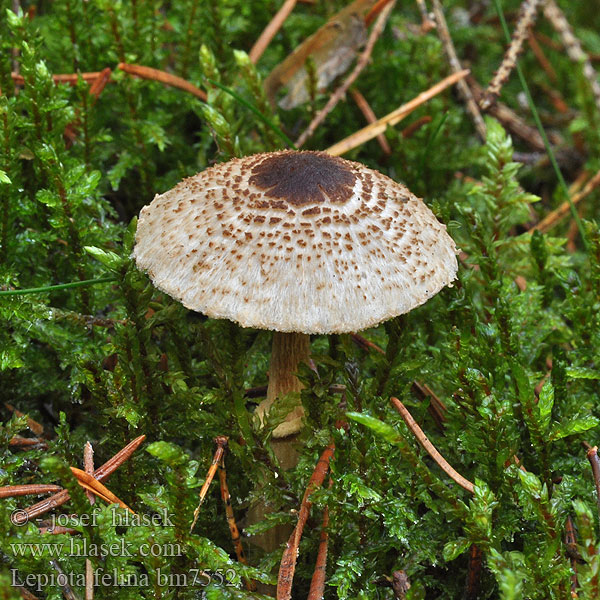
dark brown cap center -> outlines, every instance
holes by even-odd
[[[249,182],[264,191],[265,195],[272,198],[281,199],[295,206],[300,206],[311,203],[324,202],[328,199],[335,203],[345,203],[352,195],[356,177],[341,159],[319,152],[292,152],[278,154],[267,158],[254,167]]]

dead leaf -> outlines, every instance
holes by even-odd
[[[335,78],[346,71],[355,59],[357,51],[365,42],[367,30],[364,19],[365,15],[374,4],[376,0],[356,0],[335,15],[323,26],[301,44],[281,63],[274,68],[265,81],[265,89],[268,97],[274,106],[275,96],[280,87],[287,87],[289,93],[278,103],[281,108],[290,109],[307,101],[309,97],[307,87],[308,75],[305,65],[309,56],[315,63],[318,89],[324,89]]]

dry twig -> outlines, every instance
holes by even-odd
[[[465,70],[458,73],[453,74],[445,78],[407,103],[371,124],[365,127],[330,147],[325,151],[334,156],[339,156],[374,138],[379,134],[385,132],[388,126],[394,126],[420,106],[429,100],[468,75],[469,71]]]
[[[85,444],[83,453],[84,471],[89,475],[93,476],[94,471],[93,448],[89,441]],[[95,502],[95,497],[93,493],[86,490],[86,495],[89,501],[92,506]]]
[[[49,561],[49,563],[54,569],[58,574],[57,580],[57,584],[61,589],[62,593],[65,600],[79,600],[79,596],[74,591],[70,584],[70,579],[65,573],[58,561],[55,559]]]
[[[335,445],[331,443],[326,448],[319,459],[307,486],[301,505],[298,516],[298,522],[288,541],[282,556],[278,577],[277,594],[277,600],[290,600],[292,585],[298,553],[299,545],[303,530],[309,515],[312,503],[310,497],[313,491],[322,485],[335,449]]]
[[[297,0],[285,0],[282,6],[260,35],[250,51],[249,56],[252,63],[256,64],[266,49],[273,38],[279,30],[294,8],[296,4]]]
[[[508,130],[513,134],[517,136],[527,143],[534,149],[541,152],[545,152],[545,146],[542,138],[537,129],[528,125],[520,116],[507,106],[497,100],[495,103],[490,106],[487,112],[495,118]],[[469,85],[476,100],[481,103],[484,95],[484,90],[471,75],[468,79]],[[558,144],[562,143],[562,139],[555,134],[549,133],[549,139],[554,144]]]
[[[352,72],[331,96],[326,104],[317,114],[296,142],[296,145],[299,149],[315,131],[337,104],[367,65],[376,42],[383,31],[389,15],[395,4],[395,0],[386,5],[381,11],[369,36],[367,43],[356,64]]]
[[[417,5],[422,19],[421,30],[422,34],[428,33],[430,30],[435,29],[436,25],[434,21],[431,19],[426,7],[425,0],[416,0]]]
[[[437,26],[437,31],[441,41],[451,69],[453,73],[457,73],[463,70],[458,58],[446,21],[440,0],[433,0],[433,12]],[[477,132],[481,140],[485,141],[486,137],[486,126],[473,95],[466,81],[464,79],[457,82],[457,88],[460,95],[465,103],[466,109],[474,124]]]
[[[398,411],[409,428],[415,436],[419,443],[447,475],[463,488],[471,493],[474,493],[474,485],[455,470],[443,457],[428,439],[422,430],[413,418],[401,401],[396,398],[392,397],[391,400],[393,406]]]
[[[571,598],[578,598],[577,590],[578,586],[578,582],[577,563],[581,558],[577,549],[577,539],[574,525],[571,516],[568,515],[565,524],[565,545],[567,549],[567,554],[569,555],[571,566],[573,572],[571,575]]]
[[[521,5],[520,11],[516,27],[513,33],[511,43],[505,54],[501,64],[489,85],[480,103],[480,107],[486,111],[495,101],[499,97],[502,87],[508,80],[513,69],[515,68],[518,56],[522,53],[524,43],[528,36],[528,32],[535,22],[540,5],[545,1],[543,0],[525,0]]]

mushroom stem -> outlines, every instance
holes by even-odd
[[[308,362],[310,354],[310,338],[308,334],[274,332],[269,374],[269,381],[266,398],[258,407],[258,414],[262,418],[265,412],[269,410],[276,400],[292,392],[299,392],[303,386],[295,375],[301,362]],[[273,432],[273,449],[283,469],[292,468],[296,463],[296,455],[291,446],[292,440],[285,439],[300,432],[303,413],[302,405],[298,405]]]
[[[266,399],[261,402],[257,409],[258,416],[263,422],[264,416],[276,400],[292,392],[299,392],[303,386],[295,375],[300,362],[308,362],[310,354],[310,338],[308,334],[274,332],[269,373],[269,381]],[[296,434],[301,430],[303,411],[302,405],[298,405],[286,417],[285,421],[275,428],[270,442],[271,447],[283,470],[292,469],[298,462],[298,452],[295,447]],[[263,533],[252,537],[254,544],[269,552],[274,550],[287,540],[292,530],[288,525],[278,525]],[[272,509],[261,501],[249,508],[248,523],[259,523]],[[266,593],[275,591],[266,586],[264,590],[259,584],[259,591]]]

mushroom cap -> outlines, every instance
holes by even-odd
[[[133,253],[138,267],[149,275],[155,286],[181,302],[186,307],[214,318],[224,318],[238,322],[241,326],[300,333],[339,333],[360,331],[419,306],[455,279],[457,270],[455,243],[427,206],[404,186],[365,166],[320,152],[281,151],[254,155],[220,164],[184,180],[141,210]]]

